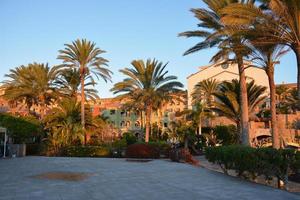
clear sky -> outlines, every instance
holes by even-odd
[[[132,59],[139,59],[156,58],[164,62],[169,62],[168,69],[171,74],[178,76],[179,80],[186,85],[186,77],[192,73],[196,72],[198,67],[207,64],[214,53],[213,49],[203,51],[183,57],[183,52],[196,43],[199,39],[187,39],[177,37],[178,33],[189,30],[197,29],[197,21],[189,10],[193,8],[198,8],[204,6],[201,0],[0,0],[0,81],[4,80],[4,74],[8,73],[9,69],[32,62],[48,62],[51,66],[61,63],[56,58],[58,54],[58,50],[64,48],[63,44],[68,43],[78,38],[84,38],[96,42],[97,46],[106,51],[103,56],[111,62],[109,68],[114,72],[113,79],[114,83],[123,79],[118,70],[125,67],[129,67]],[[277,83],[296,81],[296,60],[292,51],[282,59],[280,64],[276,69],[275,78]],[[108,97],[113,96],[109,91],[113,84],[99,81],[97,87],[100,97]]]

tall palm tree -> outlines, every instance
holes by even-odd
[[[207,79],[202,81],[201,81],[195,85],[194,90],[192,94],[193,101],[193,105],[197,108],[195,108],[199,114],[198,133],[200,135],[201,135],[202,117],[205,112],[209,118],[210,115],[209,110],[209,109],[212,105],[213,99],[213,94],[217,91],[218,87],[219,84],[217,80],[213,79]]]
[[[262,37],[266,39],[260,42],[261,45],[268,44],[283,44],[289,46],[294,52],[296,56],[297,60],[297,64],[298,72],[297,79],[298,97],[300,97],[300,19],[300,0],[259,0],[263,3],[261,7],[258,7],[254,5],[249,5],[233,4],[227,7],[222,11],[226,16],[223,21],[227,24],[236,26],[241,25],[248,27],[250,31],[258,37]],[[253,30],[253,24],[257,24],[256,25]]]
[[[151,122],[151,114],[154,109],[161,103],[168,101],[172,98],[172,94],[180,90],[183,86],[183,84],[175,80],[178,78],[175,76],[168,76],[166,69],[167,64],[153,60],[148,59],[145,63],[143,60],[135,60],[131,63],[134,68],[126,68],[119,71],[127,77],[121,82],[116,83],[111,90],[116,94],[122,93],[118,96],[121,98],[125,98],[134,96],[138,102],[143,102],[144,106],[144,110],[146,117],[146,127],[145,142],[149,142],[149,138]]]
[[[192,9],[192,11],[200,22],[198,26],[203,29],[194,31],[189,31],[179,34],[180,36],[191,37],[200,37],[205,39],[193,47],[186,51],[184,55],[190,54],[206,48],[218,47],[222,50],[215,55],[212,60],[216,62],[216,61],[225,60],[220,64],[231,63],[233,62],[238,64],[240,84],[241,105],[242,114],[241,116],[242,120],[242,128],[243,144],[249,144],[249,118],[247,110],[248,110],[247,93],[246,85],[245,68],[243,60],[245,54],[243,46],[243,37],[240,35],[233,35],[229,28],[224,25],[221,20],[222,15],[221,10],[225,7],[229,5],[234,3],[253,4],[255,0],[204,0],[208,7],[208,9]],[[228,59],[230,53],[235,55],[234,59]]]
[[[81,81],[80,80],[80,74],[78,69],[74,68],[75,69],[65,69],[61,70],[58,72],[58,76],[55,81],[55,83],[59,90],[62,95],[68,97],[77,98],[81,91],[80,86]],[[93,88],[92,88],[88,86],[92,86],[92,87],[96,84],[92,76],[87,76],[86,75],[84,88],[86,100],[90,99],[94,101],[100,97],[97,94],[97,90]]]
[[[86,100],[85,93],[85,80],[87,76],[94,75],[99,79],[101,77],[105,81],[111,80],[111,76],[112,72],[106,68],[107,66],[108,60],[105,59],[100,55],[106,51],[104,51],[95,46],[96,44],[85,39],[78,39],[70,44],[65,44],[65,49],[59,51],[58,59],[61,59],[63,62],[62,68],[77,68],[80,73],[81,95],[81,123],[84,132],[85,126],[85,98]],[[86,135],[85,137],[85,144],[86,142]]]
[[[241,117],[240,117],[242,113],[240,103],[241,103],[239,85],[240,84],[238,80],[235,79],[230,82],[225,80],[220,86],[219,91],[214,94],[216,98],[211,109],[216,112],[226,117],[236,123],[237,129],[240,129],[241,125]],[[266,97],[265,93],[267,88],[262,86],[255,85],[254,81],[250,81],[252,82],[247,83],[247,87],[249,107],[248,111],[249,115],[253,115],[255,113],[255,109],[265,101]]]
[[[279,59],[286,53],[290,50],[283,47],[285,46],[279,45],[263,45],[265,46],[257,45],[253,45],[249,42],[248,47],[253,51],[250,55],[251,62],[256,66],[261,68],[264,69],[268,77],[270,92],[270,100],[271,108],[270,106],[271,114],[271,123],[273,142],[273,147],[276,148],[280,148],[280,138],[279,133],[277,128],[276,107],[276,88],[274,78],[275,65],[279,63]]]
[[[33,105],[37,105],[41,107],[40,115],[42,119],[44,116],[46,111],[46,107],[52,103],[56,99],[57,95],[55,88],[53,83],[57,76],[57,67],[50,68],[47,64],[31,63],[26,66],[23,65],[14,69],[10,70],[10,73],[4,76],[9,79],[5,80],[2,87],[5,89],[4,98],[5,98],[11,101],[25,102],[29,111]]]

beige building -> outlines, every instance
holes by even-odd
[[[237,64],[223,65],[213,64],[205,66],[199,67],[199,71],[187,77],[188,100],[188,107],[191,108],[191,104],[192,100],[191,95],[194,89],[195,85],[199,82],[203,80],[210,79],[215,79],[219,81],[229,81],[233,79],[239,79],[238,68]],[[268,89],[268,79],[266,74],[264,70],[258,68],[250,67],[246,69],[246,77],[248,81],[254,80],[257,85],[259,85],[266,86]]]

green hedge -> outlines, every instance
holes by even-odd
[[[37,156],[44,155],[45,151],[45,147],[46,148],[44,144],[40,143],[42,144],[26,144],[26,155],[31,156]]]
[[[68,147],[64,147],[61,152],[60,155],[60,156],[73,157],[109,157],[111,156],[111,152],[110,148],[101,146],[70,146]]]
[[[267,181],[275,177],[285,182],[287,181],[288,174],[297,172],[300,168],[300,152],[290,149],[279,149],[279,150],[271,148],[253,148],[244,146],[234,145],[229,146],[211,147],[206,148],[205,155],[209,162],[219,164],[222,169],[226,173],[230,170],[235,170],[238,175],[246,178],[253,179],[260,175],[264,176]]]
[[[41,123],[38,120],[31,116],[21,117],[23,116],[15,116],[8,114],[4,113],[0,113],[0,126],[7,128],[9,136],[13,138],[15,144],[16,143],[23,143],[32,142],[32,138],[40,136],[43,134]]]

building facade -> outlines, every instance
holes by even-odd
[[[199,67],[199,71],[187,77],[187,81],[188,101],[188,108],[192,108],[192,99],[191,94],[193,93],[195,85],[201,81],[208,79],[214,79],[221,82],[222,81],[230,81],[234,79],[239,79],[239,75],[238,68],[237,64],[222,65],[216,64],[212,64],[210,65]],[[265,87],[269,88],[268,83],[268,78],[264,70],[258,68],[250,67],[245,69],[246,77],[246,81],[250,81],[254,80],[257,85],[265,86]]]
[[[123,133],[128,131],[136,133],[140,133],[145,125],[145,114],[140,111],[133,111],[125,110],[124,107],[126,100],[121,101],[117,98],[105,98],[97,100],[96,102],[89,102],[93,113],[93,116],[97,116],[101,115],[106,118],[109,123],[116,129]],[[159,128],[164,129],[168,128],[170,124],[174,119],[177,112],[181,112],[187,108],[187,102],[186,93],[185,93],[179,97],[175,95],[173,101],[165,104],[159,109],[152,113],[152,117],[151,122],[157,124]]]

